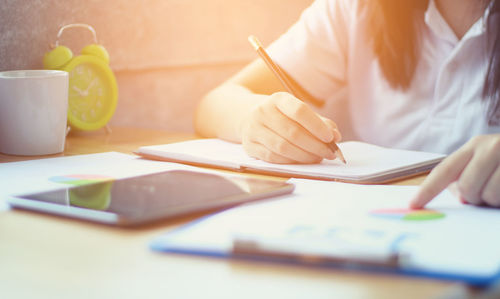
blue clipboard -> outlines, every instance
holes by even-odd
[[[461,204],[450,192],[443,192],[429,205],[427,210],[407,210],[408,203],[418,186],[406,186],[358,185],[341,183],[293,179],[288,182],[295,184],[295,190],[293,194],[252,204],[244,205],[201,218],[168,232],[152,241],[150,246],[153,250],[162,252],[213,257],[227,259],[240,259],[300,265],[314,267],[356,270],[459,281],[476,286],[488,286],[500,280],[500,241],[497,237],[500,226],[500,210]]]
[[[439,271],[433,271],[401,267],[400,262],[405,258],[393,250],[385,256],[378,256],[370,258],[362,258],[358,255],[337,257],[333,256],[309,255],[297,254],[281,251],[268,251],[254,247],[256,243],[239,237],[234,239],[231,247],[223,246],[216,248],[205,248],[179,241],[177,237],[182,235],[191,229],[204,223],[221,212],[195,220],[173,230],[153,240],[150,244],[150,248],[155,251],[166,253],[200,256],[231,260],[232,259],[285,264],[326,269],[341,269],[349,271],[362,271],[376,273],[404,275],[450,281],[459,281],[475,287],[486,287],[500,282],[500,270],[492,275],[462,274],[453,273],[445,270]]]

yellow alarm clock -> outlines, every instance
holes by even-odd
[[[73,128],[86,131],[99,129],[105,126],[113,115],[117,105],[118,91],[116,80],[114,75],[109,65],[109,55],[105,48],[98,44],[95,31],[90,25],[84,24],[71,24],[62,27],[59,31],[54,49],[45,54],[43,64],[45,69],[63,70],[69,73],[68,110],[68,124]],[[65,29],[74,27],[80,27],[89,29],[93,33],[94,44],[87,45],[81,51],[81,55],[74,57],[72,51],[66,46],[59,45],[59,39]]]

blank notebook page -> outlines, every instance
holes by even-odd
[[[392,149],[377,146],[361,142],[356,142],[352,141],[338,144],[348,164],[344,164],[338,160],[324,160],[318,164],[307,164],[277,165],[254,159],[254,160],[244,164],[253,168],[272,170],[284,170],[288,172],[313,175],[334,175],[343,178],[358,178],[376,175],[386,174],[407,169],[412,169],[437,160],[438,161],[444,157],[440,154],[412,151]]]

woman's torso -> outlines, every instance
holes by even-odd
[[[451,153],[474,136],[500,132],[500,125],[488,125],[487,106],[482,99],[482,90],[489,61],[486,49],[486,37],[484,19],[478,20],[459,41],[439,13],[432,0],[425,14],[425,22],[421,26],[421,54],[410,88],[404,91],[392,89],[384,77],[367,40],[363,13],[358,11],[358,1],[346,0],[319,0],[306,10],[296,24],[270,47],[271,55],[286,71],[315,96],[324,100],[326,105],[319,111],[339,122],[339,127],[345,131],[351,131],[353,138],[382,146],[445,153]]]

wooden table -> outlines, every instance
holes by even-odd
[[[41,214],[15,210],[0,213],[0,298],[315,298],[423,298],[439,296],[453,296],[468,290],[457,283],[399,276],[308,268],[286,265],[220,260],[208,258],[155,253],[148,249],[148,243],[155,237],[197,217],[193,216],[139,228],[125,229],[106,226]],[[68,135],[65,152],[56,156],[62,156],[110,151],[130,153],[142,145],[167,143],[197,138],[193,135],[129,128],[114,128],[112,133],[99,132],[74,134]],[[0,162],[20,161],[39,157],[24,157],[0,155]],[[423,176],[396,183],[411,185],[421,183]]]

